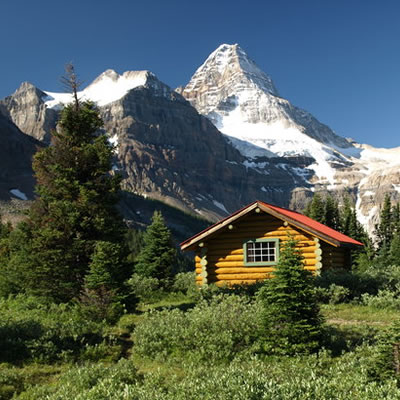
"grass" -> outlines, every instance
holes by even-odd
[[[395,320],[399,318],[399,313],[396,311],[385,309],[384,310],[362,305],[347,303],[341,303],[343,304],[329,305],[322,305],[321,310],[328,324],[341,325],[370,325],[378,327],[381,326],[388,326]]]

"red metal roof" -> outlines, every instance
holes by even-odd
[[[308,217],[300,213],[259,201],[258,203],[263,204],[264,206],[276,211],[277,212],[301,223],[311,228],[312,229],[332,238],[342,243],[346,243],[363,246],[363,243],[360,242],[331,228]]]
[[[213,229],[218,227],[218,225],[225,226],[224,222],[233,218],[238,214],[249,208],[249,209],[256,204],[271,210],[280,215],[285,219],[289,219],[311,229],[313,231],[329,238],[340,243],[352,245],[363,246],[363,243],[353,239],[348,236],[341,233],[298,212],[280,207],[260,201],[255,201],[209,227],[190,238],[181,243],[180,246],[184,246],[198,237],[210,230],[214,230],[215,231],[220,229]]]

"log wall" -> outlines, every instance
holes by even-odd
[[[290,236],[298,241],[298,246],[304,258],[305,268],[317,274],[322,265],[321,245],[318,239],[264,212],[258,213],[254,212],[235,222],[232,226],[224,228],[201,243],[202,247],[198,247],[196,253],[196,270],[197,276],[196,280],[198,284],[211,283],[231,285],[244,283],[251,284],[271,277],[275,266],[244,266],[243,244],[246,240],[269,238],[278,238],[281,249]]]
[[[322,257],[322,262],[324,266],[324,269],[337,268],[350,268],[351,264],[351,259],[350,250],[346,248],[340,247],[335,247],[330,245],[326,243],[321,243]]]

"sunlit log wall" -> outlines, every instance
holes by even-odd
[[[222,229],[214,235],[206,238],[196,249],[196,280],[198,284],[212,283],[232,285],[245,283],[250,284],[270,277],[274,270],[274,266],[244,266],[243,243],[251,239],[278,238],[281,250],[287,240],[291,237],[297,241],[297,245],[304,258],[305,269],[318,273],[325,262],[333,258],[329,263],[329,267],[338,267],[341,262],[345,263],[347,257],[343,256],[343,251],[321,241],[310,234],[300,230],[266,213],[254,211],[243,218]]]

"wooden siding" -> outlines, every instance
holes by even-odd
[[[304,258],[305,268],[316,273],[321,266],[321,251],[319,241],[309,234],[298,229],[264,212],[258,213],[254,211],[235,223],[231,228],[226,227],[205,241],[202,247],[197,247],[195,260],[197,276],[196,280],[198,284],[209,283],[225,284],[229,285],[245,283],[253,283],[270,277],[274,270],[274,266],[244,266],[243,242],[252,239],[279,238],[280,249],[291,236],[298,241],[298,246]]]
[[[351,266],[351,262],[350,249],[341,247],[335,247],[330,245],[326,243],[321,243],[322,257],[322,261],[324,269],[337,268],[348,268]]]

